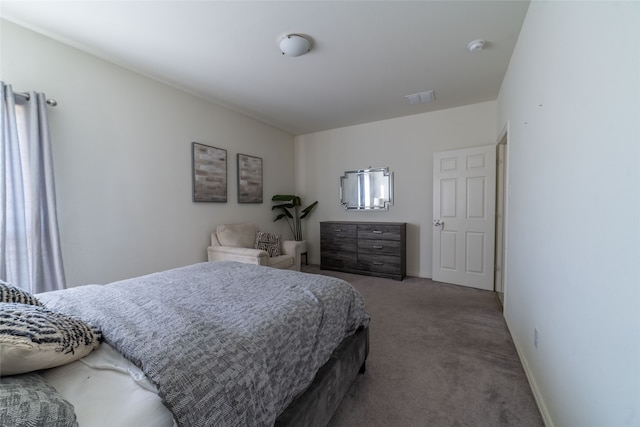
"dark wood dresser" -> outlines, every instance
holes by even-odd
[[[321,269],[325,269],[390,278],[397,280],[403,280],[406,275],[406,223],[394,222],[362,222],[340,221],[320,222],[321,252]]]

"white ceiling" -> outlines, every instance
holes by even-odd
[[[22,1],[1,0],[0,8],[1,17],[107,60],[167,83],[295,134],[302,134],[492,100],[496,98],[528,6],[527,0],[481,1],[86,1]],[[289,33],[304,34],[312,40],[312,51],[301,57],[283,57],[278,46],[279,39]],[[404,95],[435,89],[435,103],[410,106]],[[486,39],[485,50],[471,53],[466,49],[468,42],[478,38]]]

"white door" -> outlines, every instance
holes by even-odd
[[[432,260],[433,280],[489,290],[494,289],[494,270],[496,147],[496,145],[434,153],[433,246],[433,256]]]

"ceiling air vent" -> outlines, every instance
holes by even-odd
[[[408,95],[405,96],[408,100],[411,105],[425,104],[426,103],[433,102],[435,99],[435,94],[433,90],[428,90],[430,91],[426,91]]]

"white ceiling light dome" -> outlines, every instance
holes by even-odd
[[[280,39],[280,48],[283,55],[295,57],[300,56],[310,51],[311,45],[310,41],[306,38],[300,35],[296,34],[289,34]]]

